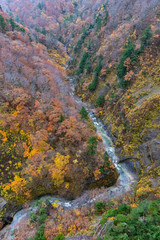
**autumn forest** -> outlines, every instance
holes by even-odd
[[[160,232],[160,56],[160,4],[158,0],[57,0],[0,0],[0,7],[0,231],[0,239],[7,240],[62,240],[66,239],[85,240],[159,240]]]

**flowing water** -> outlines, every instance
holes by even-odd
[[[74,99],[75,102],[82,107],[83,105],[88,111],[91,119],[96,129],[97,134],[101,136],[104,145],[105,151],[106,151],[119,172],[119,178],[117,182],[114,186],[107,188],[91,198],[91,190],[86,192],[82,194],[82,196],[72,201],[65,201],[64,199],[58,198],[54,196],[45,196],[41,198],[44,200],[48,199],[52,203],[56,201],[61,206],[65,209],[74,209],[88,204],[88,205],[94,202],[102,199],[105,200],[109,200],[116,197],[121,195],[133,189],[136,178],[136,176],[133,170],[128,169],[125,163],[118,164],[118,158],[115,153],[115,149],[111,139],[108,135],[106,130],[101,120],[97,118],[92,107],[88,104],[81,101],[78,97],[74,95],[74,86],[71,78],[69,78],[71,85],[72,90],[70,94]],[[22,209],[22,210],[16,213],[11,224],[3,229],[0,234],[0,239],[13,239],[15,238],[13,233],[15,229],[18,229],[20,224],[29,220],[30,218],[29,216],[31,211],[35,212],[37,208],[30,208]],[[3,234],[7,234],[7,238],[3,238]]]

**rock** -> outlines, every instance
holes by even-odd
[[[2,211],[4,206],[5,206],[7,202],[6,201],[6,200],[0,197],[0,211]]]
[[[124,164],[126,168],[128,171],[129,173],[130,171],[136,180],[138,176],[138,174],[139,174],[141,170],[141,166],[139,162],[140,161],[133,161],[129,160],[131,161],[127,161],[121,164]]]
[[[8,203],[5,205],[6,211],[6,213],[4,217],[9,218],[7,217],[11,218],[9,217],[13,218],[16,213],[22,209],[22,206],[20,206],[15,203],[11,202],[12,203]]]
[[[151,129],[150,128],[144,138],[145,141],[150,141],[156,138],[160,132],[158,129],[152,128]]]
[[[108,225],[112,226],[114,221],[112,221],[108,220],[103,226],[100,224],[99,224],[95,233],[93,236],[93,239],[96,240],[98,239],[96,238],[102,238],[103,240],[105,233],[106,235],[106,226]]]
[[[5,225],[11,224],[13,220],[13,217],[9,216],[5,216],[7,217],[3,217],[2,220]]]
[[[90,190],[95,188],[99,188],[103,186],[104,187],[108,187],[113,186],[116,182],[118,178],[119,174],[117,170],[118,169],[112,169],[114,170],[109,169],[108,171],[104,172],[102,176],[97,180],[96,180],[93,178],[88,179],[88,181],[86,181],[85,188],[83,189],[88,190]]]
[[[3,204],[3,208],[0,210],[3,210],[4,208],[5,212],[5,213],[3,217],[1,218],[0,223],[0,230],[6,226],[7,225],[11,224],[13,220],[14,215],[19,211],[23,208],[22,207],[17,205],[18,204],[12,203],[7,203],[4,199],[2,206]]]
[[[160,139],[155,139],[151,141],[150,145],[150,149],[151,153],[152,161],[157,162],[156,165],[159,166],[160,164]]]
[[[154,140],[150,141],[144,143],[139,146],[139,150],[141,155],[145,157],[143,157],[144,165],[145,166],[151,166],[154,162],[154,167],[158,167],[160,164],[160,139],[152,139]]]
[[[97,229],[93,237],[93,239],[98,239],[96,238],[101,237],[105,235],[105,231],[107,223],[105,223],[103,227],[101,224],[99,224]]]
[[[128,160],[137,159],[133,156],[128,156],[130,157],[124,157],[119,160],[118,163],[122,163],[128,161]]]

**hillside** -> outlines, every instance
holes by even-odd
[[[69,208],[59,204],[59,199],[52,204],[47,199],[37,201],[36,210],[24,217],[15,233],[16,239],[31,239],[38,240],[53,239],[60,240],[64,239],[64,234],[69,239],[139,239],[145,240],[149,236],[153,239],[158,240],[159,223],[160,173],[160,32],[160,4],[158,0],[94,0],[90,1],[82,0],[39,1],[1,0],[0,17],[0,144],[0,165],[1,197],[8,201],[1,213],[3,227],[9,217],[14,215],[16,211],[29,201],[50,194],[70,200],[77,199]],[[118,177],[117,164],[114,160],[109,146],[105,146],[106,136],[111,138],[120,163],[124,172],[136,174],[137,182],[128,190],[123,191],[119,188],[123,185],[122,176]],[[9,227],[2,229],[1,239],[12,239]],[[143,215],[145,230],[139,233],[138,228],[139,220],[135,217],[136,211],[140,220]],[[104,124],[101,135],[94,124]],[[114,189],[106,188],[115,185],[120,194],[114,195]],[[146,233],[145,219],[151,224]],[[92,195],[95,200],[89,203]],[[151,226],[156,222],[157,229]],[[78,234],[85,237],[72,237]],[[97,117],[96,123],[93,121]]]
[[[1,115],[0,119],[1,127],[1,179],[4,184],[2,193],[5,197],[22,203],[28,199],[47,193],[55,193],[59,192],[60,195],[71,195],[73,197],[82,191],[85,180],[94,177],[94,172],[102,167],[105,161],[103,157],[104,152],[101,143],[93,129],[89,125],[89,121],[85,120],[81,120],[81,116],[79,112],[81,108],[75,104],[74,99],[70,94],[70,90],[64,80],[65,75],[65,71],[49,57],[46,47],[39,43],[30,43],[29,37],[14,30],[12,32],[7,25],[7,19],[3,19],[6,25],[1,34],[1,95]],[[87,143],[88,139],[95,140],[96,144],[92,152],[92,143]],[[74,176],[79,179],[76,186],[72,184]],[[91,169],[87,169],[88,164],[93,162]],[[15,184],[19,184],[20,190],[14,187]],[[10,197],[9,191],[10,186],[13,192]],[[75,170],[70,177],[70,169]],[[14,176],[14,180],[10,185],[9,182]],[[60,186],[62,186],[63,191],[61,193]],[[92,153],[89,152],[90,146]],[[53,159],[56,159],[54,164]],[[86,171],[86,176],[83,172]]]

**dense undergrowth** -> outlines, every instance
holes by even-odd
[[[138,207],[132,208],[129,205],[123,204],[118,207],[118,209],[110,209],[107,213],[103,214],[103,220],[102,218],[101,223],[103,226],[106,222],[107,223],[106,228],[106,234],[105,234],[103,239],[106,240],[113,240],[111,239],[119,240],[121,239],[126,240],[133,239],[138,240],[136,239],[143,240],[149,239],[152,240],[157,240],[159,239],[160,231],[160,200],[156,200],[158,201],[150,201],[152,202],[147,201],[141,202],[141,203]],[[102,239],[98,238],[98,240]]]
[[[30,218],[28,224],[23,223],[19,231],[22,235],[17,235],[18,239],[37,240],[48,240],[58,239],[56,240],[68,239],[69,237],[82,235],[89,236],[94,236],[94,239],[100,240],[101,239],[139,239],[143,240],[147,238],[157,240],[159,239],[160,223],[160,211],[159,198],[153,195],[145,197],[144,200],[132,194],[127,194],[122,197],[116,198],[108,202],[104,201],[97,202],[93,205],[89,207],[84,207],[77,209],[67,210],[61,206],[60,206],[58,201],[52,202],[49,197],[44,200],[37,200],[30,208]],[[98,226],[99,231],[97,231],[97,217],[102,216],[102,218]],[[99,230],[103,228],[103,232]],[[54,222],[52,221],[54,216]]]
[[[118,176],[117,172],[112,163],[108,165],[103,157],[104,153],[102,142],[99,138],[94,129],[90,127],[90,119],[85,117],[81,119],[81,114],[80,107],[76,106],[74,99],[69,93],[69,86],[64,82],[65,71],[63,67],[67,58],[66,52],[60,54],[60,47],[57,51],[53,49],[48,50],[42,43],[30,41],[28,28],[24,31],[19,32],[18,25],[4,12],[0,9],[1,16],[0,35],[1,39],[0,58],[1,63],[0,70],[0,81],[1,85],[0,94],[0,166],[1,194],[7,201],[14,202],[21,204],[29,200],[45,194],[57,194],[73,199],[85,189],[95,187],[99,185],[99,179],[104,177],[104,184],[107,186],[112,185],[116,180]],[[108,179],[104,176],[104,172],[108,174]]]

